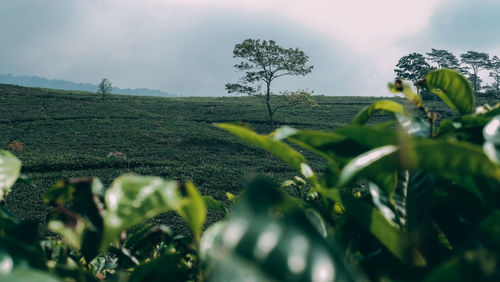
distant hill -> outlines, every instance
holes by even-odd
[[[0,83],[7,84],[12,84],[30,87],[36,87],[69,90],[76,90],[93,92],[97,92],[97,84],[85,83],[79,83],[63,80],[55,79],[51,79],[35,76],[18,76],[10,74],[4,75],[0,74]],[[169,97],[180,96],[178,95],[155,89],[142,88],[130,89],[131,88],[124,89],[116,87],[113,87],[113,93],[120,94],[125,94],[141,96],[154,96]]]

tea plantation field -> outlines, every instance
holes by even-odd
[[[115,177],[127,172],[132,172],[145,175],[156,175],[169,179],[184,181],[191,179],[204,195],[211,195],[218,200],[226,201],[225,192],[238,193],[249,179],[256,175],[267,175],[279,182],[296,174],[283,162],[273,156],[253,147],[213,126],[213,122],[230,122],[241,121],[260,132],[270,132],[264,106],[261,101],[254,97],[176,98],[144,97],[121,95],[112,95],[104,100],[94,93],[76,92],[5,85],[0,85],[0,148],[9,149],[8,145],[15,141],[22,143],[22,151],[13,152],[23,163],[22,172],[32,178],[36,187],[17,183],[7,200],[6,207],[22,220],[43,222],[51,209],[42,202],[42,193],[61,178],[71,177],[94,176],[100,178],[105,185],[109,185]],[[329,130],[347,125],[359,110],[377,99],[372,97],[336,97],[314,96],[320,106],[311,108],[289,108],[276,113],[276,119],[280,124],[294,127]],[[323,165],[322,159],[316,155],[306,154],[311,164],[320,172]],[[433,102],[431,107],[444,116],[451,116],[451,112],[439,102]],[[176,224],[180,220],[170,213],[155,220]],[[212,221],[220,218],[221,214],[212,211],[208,214]],[[394,98],[406,105],[410,104],[402,98]]]

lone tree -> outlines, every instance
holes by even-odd
[[[103,101],[107,95],[111,94],[112,90],[112,84],[107,78],[103,78],[98,87],[98,89],[97,94],[101,94],[102,96]]]
[[[466,65],[468,70],[473,71],[469,73],[469,79],[473,87],[475,94],[480,90],[480,83],[478,75],[478,72],[483,69],[488,69],[490,64],[489,57],[487,53],[478,52],[474,51],[469,51],[466,53],[460,55],[462,64]]]
[[[239,83],[229,83],[225,85],[225,89],[230,93],[245,94],[261,98],[265,101],[269,116],[269,120],[272,127],[276,126],[273,119],[274,114],[279,108],[295,106],[302,104],[312,104],[314,103],[307,91],[301,90],[287,93],[278,105],[272,105],[271,100],[271,83],[277,78],[289,75],[302,75],[304,76],[312,71],[313,66],[307,66],[308,57],[305,53],[297,48],[292,48],[286,49],[278,45],[272,40],[267,41],[265,40],[246,39],[241,43],[236,45],[233,51],[233,57],[242,59],[244,60],[234,66],[238,71],[244,71],[245,75],[239,79]],[[264,92],[260,92],[263,84],[265,88]]]

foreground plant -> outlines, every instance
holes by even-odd
[[[500,138],[500,107],[481,106],[475,113],[473,89],[461,74],[451,70],[432,71],[417,85],[432,92],[461,115],[456,120],[443,120],[437,128],[434,115],[424,105],[420,96],[401,80],[389,85],[391,91],[405,95],[421,110],[423,118],[412,116],[402,105],[390,100],[379,100],[360,112],[349,127],[331,131],[298,130],[285,126],[268,135],[261,135],[241,126],[230,124],[218,124],[217,126],[277,156],[301,173],[308,183],[308,196],[301,202],[304,207],[313,208],[326,223],[327,237],[330,243],[341,243],[346,249],[337,254],[348,259],[348,264],[358,265],[371,280],[393,279],[438,281],[449,280],[500,280],[499,262],[500,256],[500,176],[499,160]],[[329,161],[320,177],[310,168],[304,156],[290,146],[289,142],[317,153]],[[377,125],[365,125],[370,117],[380,111],[393,117],[393,122]]]

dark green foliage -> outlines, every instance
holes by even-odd
[[[327,132],[295,130],[291,128],[282,128],[270,135],[281,137],[320,154],[329,160],[329,168],[324,176],[327,181],[311,182],[309,194],[321,200],[313,206],[333,229],[328,231],[331,240],[339,240],[348,246],[345,256],[350,258],[350,262],[361,266],[371,280],[426,280],[435,281],[452,280],[467,281],[475,279],[492,281],[500,279],[498,238],[500,186],[499,150],[500,146],[500,123],[497,107],[482,107],[474,114],[474,95],[469,82],[459,74],[451,70],[438,70],[428,74],[419,85],[431,90],[450,107],[459,113],[461,117],[443,121],[439,132],[435,128],[434,116],[414,93],[404,93],[427,117],[431,130],[422,130],[424,121],[402,115],[396,104],[385,109],[391,113],[401,127],[389,129],[396,138],[382,138],[391,134],[373,135],[374,125],[358,129],[378,107],[376,102],[355,118],[352,127]],[[366,147],[359,147],[360,153],[336,146],[348,138]],[[336,211],[340,203],[346,210],[340,218],[332,218],[331,211]],[[258,146],[278,155],[285,153],[278,146],[270,147]],[[390,85],[393,90],[405,92],[402,82]],[[356,186],[361,186],[368,191],[369,197],[360,193]],[[354,138],[352,130],[359,130],[358,139]],[[305,198],[305,205],[311,199]]]

